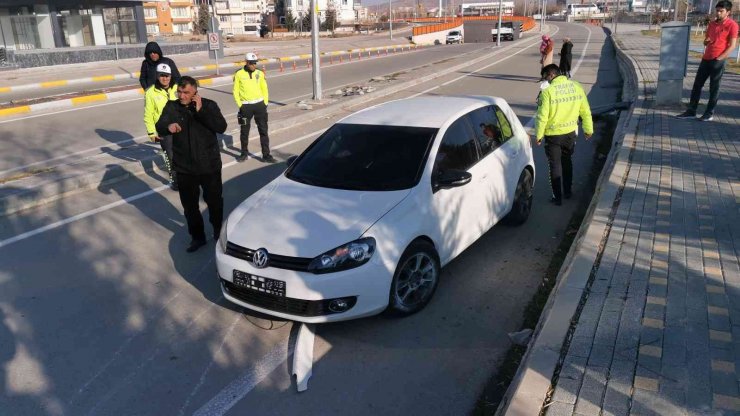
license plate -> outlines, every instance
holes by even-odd
[[[253,275],[236,270],[233,271],[233,283],[237,286],[248,289],[253,290],[272,295],[281,297],[285,297],[286,287],[286,282]]]

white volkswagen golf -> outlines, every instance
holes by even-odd
[[[217,269],[225,298],[238,305],[281,318],[311,323],[345,320],[372,315],[388,309],[391,313],[406,315],[419,311],[431,300],[439,281],[441,269],[504,217],[517,224],[525,222],[531,210],[534,179],[534,163],[528,135],[508,104],[501,98],[477,96],[421,97],[389,102],[350,115],[328,129],[291,163],[284,173],[241,203],[229,216],[222,230],[216,250]]]

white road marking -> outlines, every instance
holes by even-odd
[[[252,367],[247,370],[237,379],[233,381],[207,403],[192,414],[195,416],[219,416],[224,414],[240,401],[252,390],[258,385],[277,368],[282,365],[293,352],[293,346],[289,346],[287,342],[277,344],[263,357]]]
[[[215,361],[215,357],[222,351],[227,339],[234,329],[241,318],[241,314],[235,314],[235,317],[229,328],[226,333],[225,333],[217,351],[213,355],[212,353],[211,359],[201,375],[199,380],[184,403],[181,407],[178,413],[180,415],[184,415],[186,409],[190,403],[194,395],[199,391],[200,387],[204,384],[206,377],[213,365]]]

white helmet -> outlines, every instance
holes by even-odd
[[[158,72],[156,73],[170,74],[171,76],[171,69],[169,65],[162,63],[158,65],[157,66],[156,71]]]
[[[251,62],[255,63],[259,60],[258,59],[255,53],[246,53],[246,54],[245,58],[247,62]]]

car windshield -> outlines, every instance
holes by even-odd
[[[455,36],[459,35],[459,32],[455,31],[451,31],[453,32],[449,32],[450,37],[451,36]]]
[[[408,189],[418,184],[432,141],[438,129],[432,128],[350,124],[335,124],[315,141],[293,164],[286,172],[286,177],[295,181],[321,187],[337,189],[373,191],[387,191]]]

